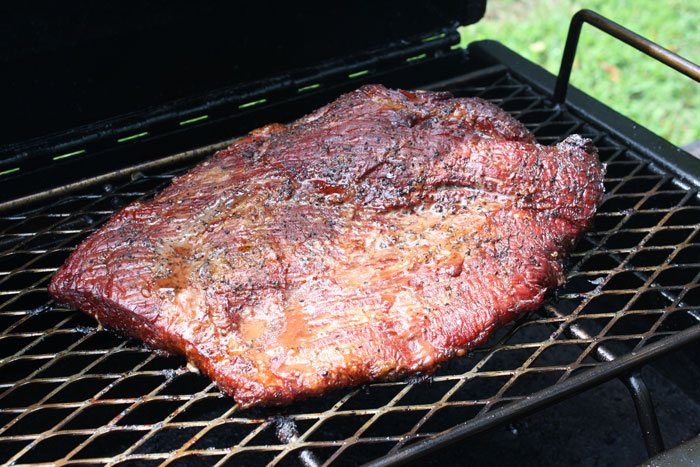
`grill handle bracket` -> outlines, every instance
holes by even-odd
[[[641,375],[641,370],[638,369],[628,374],[619,378],[627,388],[632,397],[646,448],[650,458],[655,456],[666,450],[649,389]]]
[[[651,57],[663,63],[700,83],[700,66],[649,40],[612,21],[593,11],[586,9],[582,9],[573,16],[570,26],[561,63],[554,90],[553,99],[555,103],[564,103],[578,43],[583,24],[587,23],[612,36],[624,42]]]

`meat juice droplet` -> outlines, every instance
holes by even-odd
[[[142,288],[140,292],[141,292],[142,296],[146,297],[144,298],[148,298],[151,296],[151,292],[150,290],[146,288]]]

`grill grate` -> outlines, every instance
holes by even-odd
[[[504,327],[484,346],[443,366],[431,380],[382,383],[342,391],[280,409],[240,409],[207,379],[186,369],[184,359],[149,350],[137,341],[115,336],[81,313],[54,305],[46,293],[47,282],[75,246],[119,209],[135,200],[146,199],[188,168],[180,164],[55,199],[38,208],[0,218],[0,462],[43,462],[124,465],[156,465],[163,462],[209,464],[221,463],[291,465],[321,463],[343,465],[370,461],[481,416],[599,365],[594,353],[602,345],[623,356],[700,322],[700,202],[697,192],[608,134],[563,109],[505,70],[452,90],[458,96],[480,96],[498,104],[526,124],[542,144],[554,144],[573,132],[592,138],[607,166],[606,199],[595,218],[595,227],[581,241],[570,259],[568,279],[548,305]],[[568,332],[574,325],[589,334],[583,338]],[[292,435],[279,435],[292,420]]]

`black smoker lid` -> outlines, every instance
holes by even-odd
[[[406,38],[427,37],[453,31],[456,26],[475,23],[485,14],[485,0],[460,0],[327,3],[323,6],[292,2],[242,2],[230,1],[202,2],[163,0],[143,2],[97,2],[89,1],[61,2],[5,2],[0,8],[0,66],[2,73],[3,128],[0,146],[59,131],[238,83],[257,82],[264,87],[266,78],[361,52],[378,53],[399,46]]]

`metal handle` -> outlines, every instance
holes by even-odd
[[[691,78],[700,83],[700,66],[651,41],[590,10],[582,9],[573,16],[567,38],[560,68],[556,82],[553,97],[554,102],[563,103],[566,97],[570,76],[583,23],[587,23],[605,32]]]

